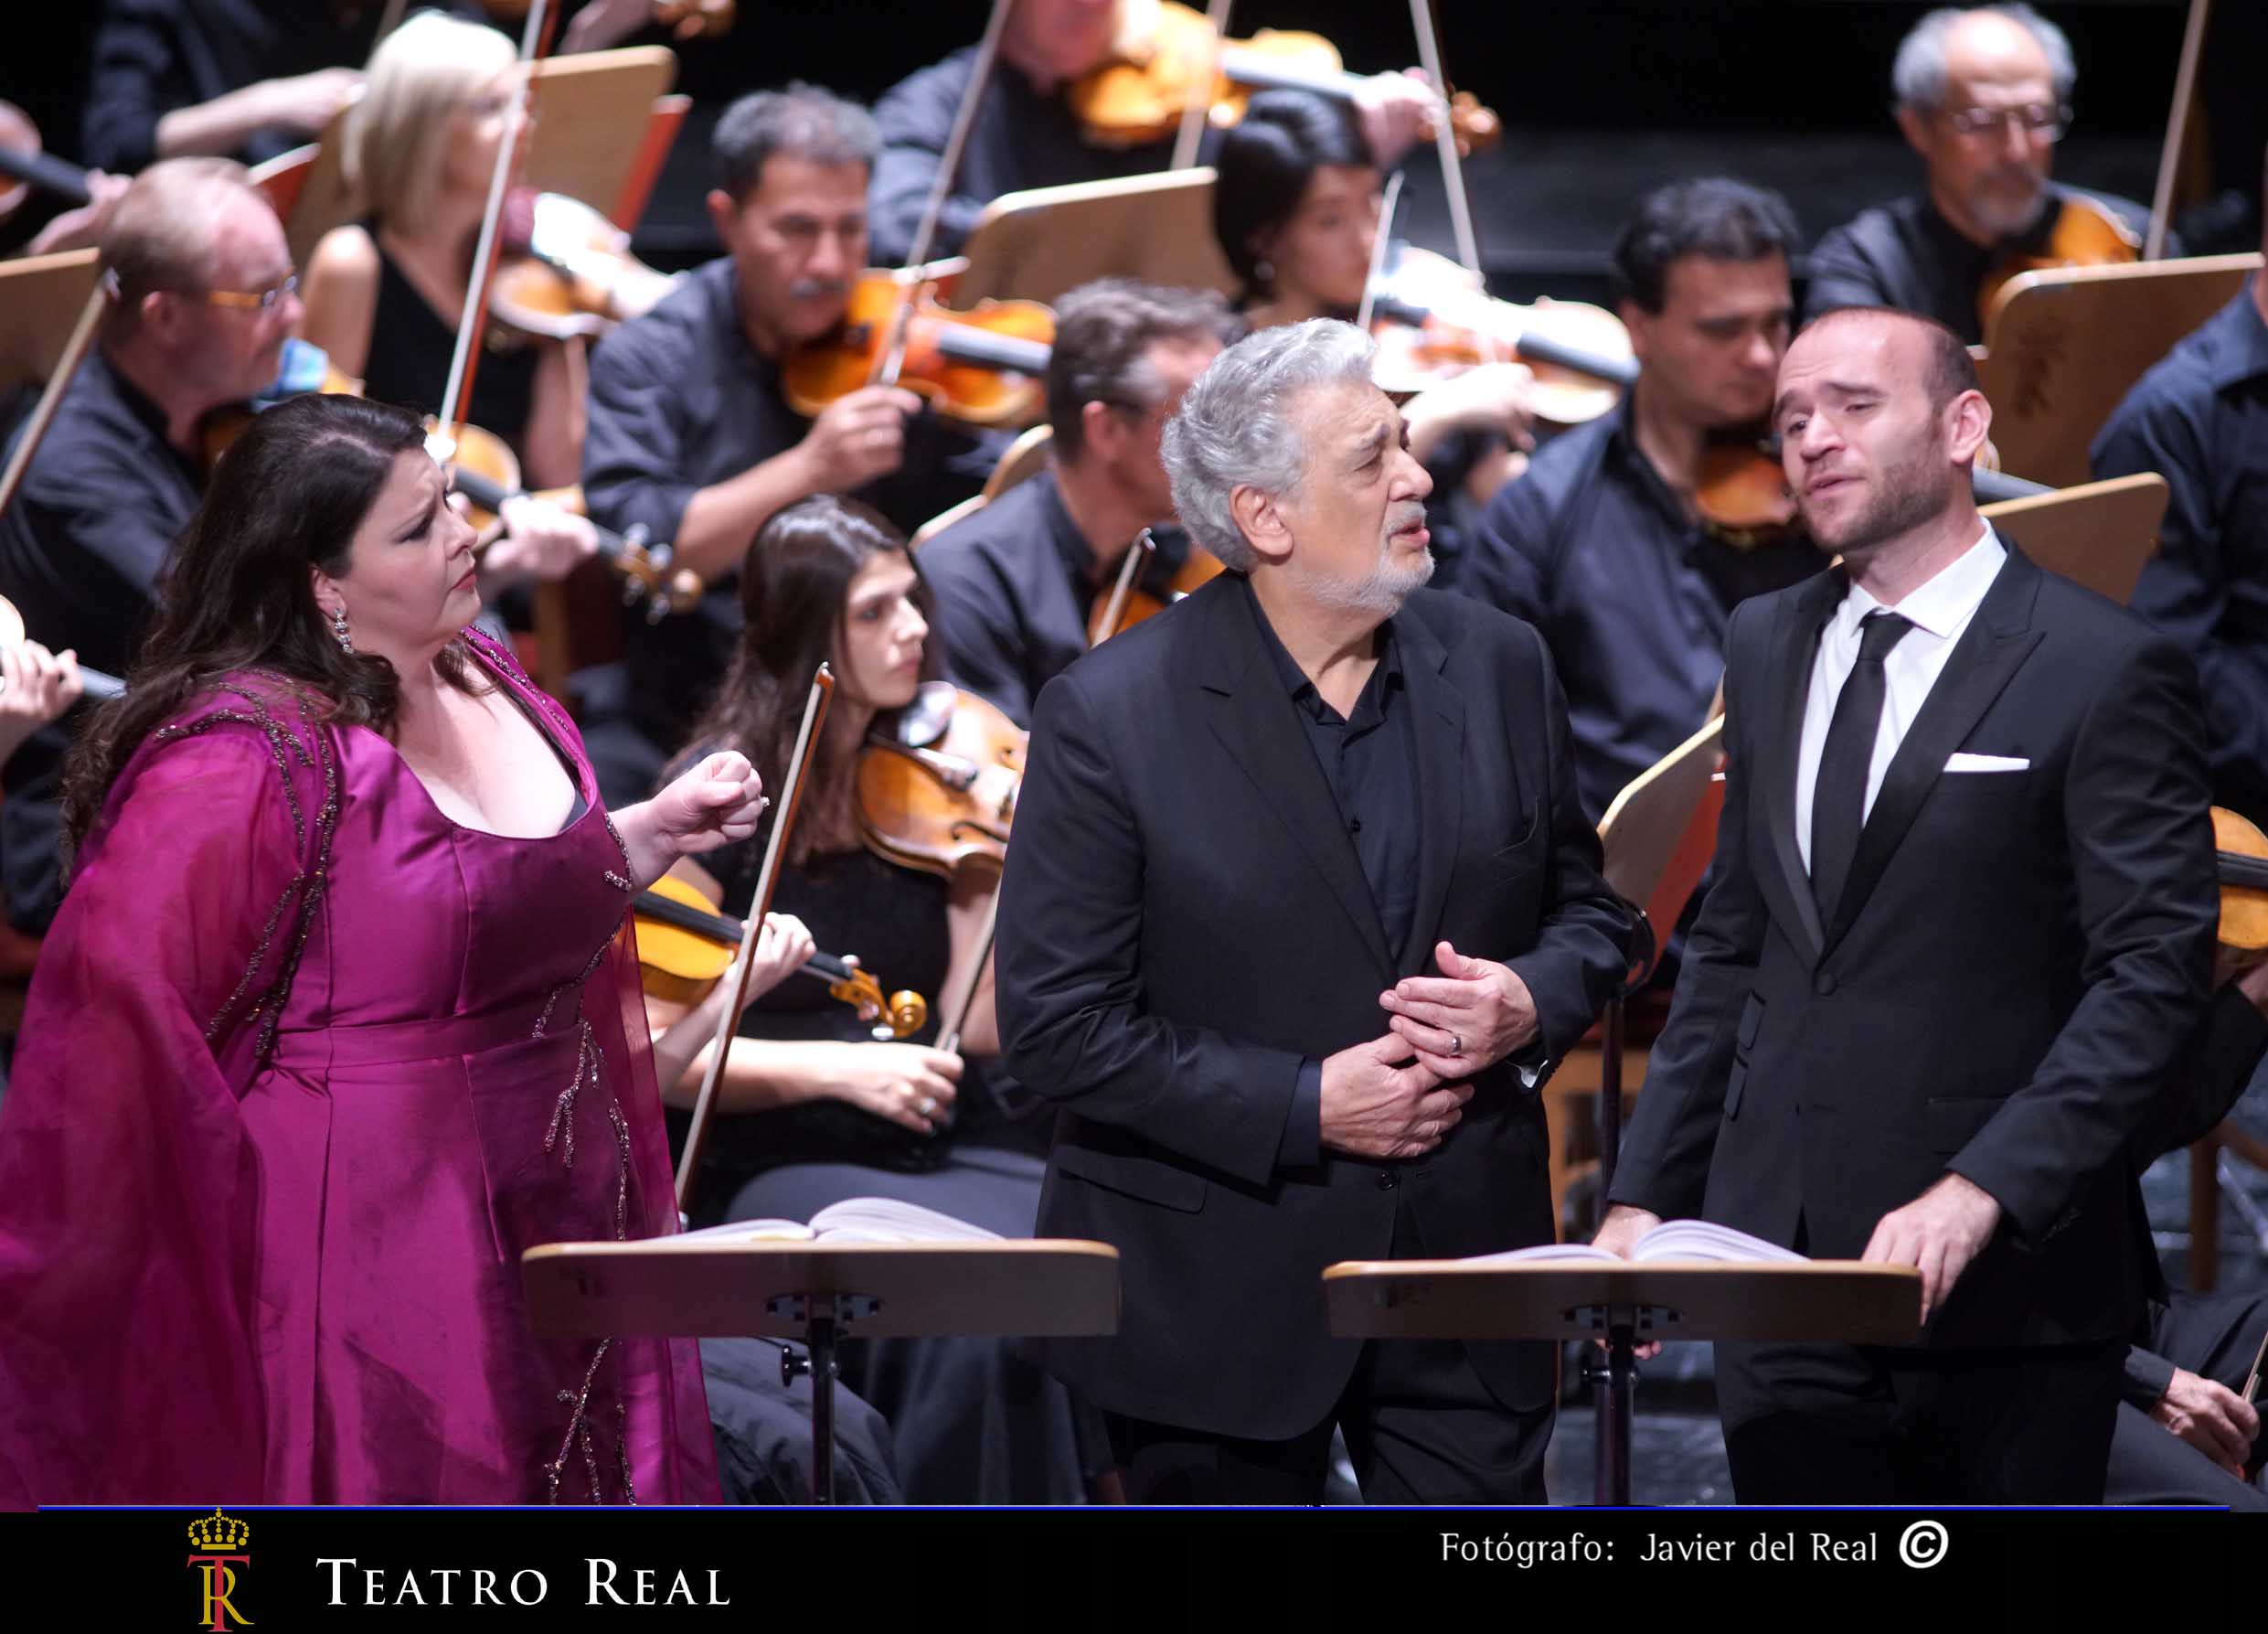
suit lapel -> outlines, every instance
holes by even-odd
[[[1415,757],[1420,823],[1416,892],[1408,947],[1400,950],[1402,975],[1422,973],[1429,966],[1454,863],[1462,815],[1464,711],[1462,698],[1443,673],[1449,654],[1446,646],[1407,604],[1396,620],[1410,721],[1411,746]]]
[[[1961,635],[1890,763],[1864,826],[1822,955],[1832,950],[1851,925],[1912,823],[1950,754],[1960,746],[2042,636],[2028,626],[2040,571],[2004,541],[2009,554],[1966,630]]]
[[[1820,632],[1847,588],[1847,578],[1838,570],[1815,575],[1784,607],[1782,625],[1768,646],[1771,658],[1762,696],[1765,729],[1750,739],[1756,750],[1755,788],[1763,799],[1779,882],[1787,900],[1786,913],[1801,930],[1806,950],[1815,963],[1826,939],[1795,830],[1796,782],[1806,699]]]
[[[1191,610],[1204,613],[1198,624],[1198,684],[1205,694],[1212,730],[1327,886],[1389,986],[1395,980],[1394,962],[1358,859],[1337,815],[1337,806],[1273,665],[1266,656],[1257,621],[1262,615],[1240,581],[1224,574],[1218,586],[1201,591]]]

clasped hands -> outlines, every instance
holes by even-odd
[[[1324,1146],[1348,1155],[1376,1159],[1414,1158],[1435,1148],[1459,1120],[1472,1092],[1470,1078],[1533,1041],[1540,1027],[1532,997],[1523,979],[1503,964],[1463,956],[1444,940],[1435,947],[1436,976],[1407,977],[1379,997],[1389,1017],[1388,1031],[1376,1040],[1339,1052],[1321,1063],[1321,1136]]]

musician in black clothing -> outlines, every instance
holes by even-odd
[[[1220,350],[1232,320],[1219,295],[1110,279],[1089,283],[1061,298],[1048,377],[1051,451],[1048,468],[933,539],[921,552],[921,567],[937,600],[936,621],[949,676],[1028,726],[1038,689],[1088,649],[1091,618],[1112,592],[1126,551],[1143,528],[1154,526],[1157,551],[1138,582],[1160,595],[1187,555],[1187,539],[1171,522],[1173,499],[1158,452],[1162,429],[1194,379]]]
[[[957,251],[986,204],[1003,193],[1147,174],[1169,166],[1173,139],[1123,147],[1101,146],[1084,133],[1064,94],[1070,85],[1112,59],[1128,27],[1140,24],[1145,0],[1017,0],[942,214],[932,256]],[[876,257],[900,265],[908,257],[956,114],[974,76],[978,49],[972,45],[909,77],[885,94],[875,108],[885,146],[871,193]],[[1380,73],[1365,80],[1354,98],[1374,148],[1396,159],[1417,137],[1423,114],[1436,101],[1420,80]]]
[[[1989,272],[2013,259],[2044,251],[2066,199],[2077,192],[2049,180],[2054,145],[2069,124],[2075,68],[2067,37],[2026,4],[1930,12],[1906,37],[1894,61],[1893,83],[1899,128],[1927,166],[1927,191],[1866,212],[1823,237],[1811,253],[1807,315],[1849,305],[1887,305],[1933,317],[1973,345],[1982,341],[1981,286]],[[2141,243],[2149,219],[2144,207],[2107,195],[2088,194]]]

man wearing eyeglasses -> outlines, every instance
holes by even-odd
[[[285,341],[301,315],[293,268],[281,222],[236,163],[213,157],[164,161],[141,173],[119,202],[102,240],[101,261],[110,303],[96,346],[75,375],[10,507],[0,518],[0,592],[18,606],[29,637],[112,674],[129,669],[154,603],[153,586],[170,543],[197,507],[204,486],[202,425],[210,410],[248,400],[277,380]],[[70,735],[68,718],[37,732],[6,765],[0,813],[0,879],[8,922],[23,932],[41,932],[60,900],[59,776]]]
[[[1910,31],[1897,52],[1892,75],[1898,126],[1928,167],[1925,192],[1863,213],[1821,239],[1811,254],[1806,315],[1855,305],[1894,307],[1935,318],[1975,345],[1982,340],[1981,287],[1987,274],[2011,259],[2045,253],[2069,188],[2050,180],[2053,149],[2068,126],[2076,69],[2067,37],[2027,4],[1931,11]],[[2141,243],[2148,210],[2128,200],[2090,192]]]

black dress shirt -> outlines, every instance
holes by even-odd
[[[1098,585],[1091,576],[1091,549],[1064,504],[1053,468],[1020,484],[922,547],[919,567],[936,598],[936,626],[949,678],[997,705],[1021,726],[1028,727],[1039,688],[1088,651],[1088,631],[1095,603],[1107,597],[1114,584],[1114,570]],[[1157,549],[1139,582],[1160,599],[1189,550],[1186,534],[1161,527],[1153,533]]]
[[[1419,828],[1415,749],[1409,725],[1400,655],[1390,619],[1378,630],[1378,660],[1349,715],[1341,716],[1322,696],[1277,636],[1246,581],[1245,593],[1252,617],[1335,800],[1378,912],[1388,948],[1403,954],[1414,920]],[[1311,1164],[1320,1156],[1320,1060],[1303,1061],[1279,1155],[1281,1164]],[[1386,1029],[1386,1012],[1379,1010],[1380,1032]]]
[[[115,370],[98,347],[74,378],[12,504],[0,518],[0,590],[22,613],[27,635],[55,651],[74,648],[84,665],[119,676],[130,667],[154,605],[154,584],[170,546],[197,507],[202,490],[201,473],[165,442],[163,412]],[[43,932],[61,900],[59,778],[73,731],[89,704],[27,739],[0,774],[7,796],[0,805],[0,870],[9,923],[30,934]]]
[[[209,101],[256,82],[337,67],[359,67],[369,58],[385,0],[337,6],[324,0],[108,0],[95,37],[92,69],[79,156],[82,162],[118,174],[133,174],[155,161],[156,126],[165,113]],[[309,134],[272,127],[255,133],[234,156],[254,165],[314,139]],[[475,0],[423,0],[423,4],[478,23],[488,20]]]
[[[932,257],[957,252],[987,203],[1003,193],[1148,174],[1168,167],[1173,140],[1121,149],[1091,144],[1061,94],[1041,95],[1011,63],[997,61],[973,124],[953,191],[944,205]],[[906,262],[956,113],[974,72],[977,48],[972,46],[908,77],[883,95],[874,111],[885,146],[868,191],[872,251],[877,263],[894,266]],[[1218,140],[1209,132],[1201,155]]]
[[[1978,294],[1987,274],[2008,258],[2044,253],[2064,198],[2080,190],[2050,184],[2048,206],[2032,230],[1990,248],[1979,246],[1954,229],[1925,193],[1869,210],[1823,236],[1809,253],[1805,317],[1847,306],[1888,306],[1933,317],[1953,328],[1971,346],[1983,341]],[[2085,196],[2108,208],[2139,236],[2147,230],[2146,208],[2114,196],[2091,192]],[[2177,240],[2169,240],[2167,254],[2179,254]]]
[[[2146,373],[2113,414],[2092,449],[2092,472],[2098,479],[2151,471],[2165,476],[2171,491],[2156,552],[2144,566],[2131,606],[2189,647],[2201,673],[2216,799],[2260,823],[2268,822],[2268,330],[2251,284]]]
[[[1691,518],[1636,444],[1631,429],[1632,400],[1620,410],[1554,439],[1486,507],[1458,588],[1535,625],[1545,638],[1567,693],[1579,792],[1587,816],[1597,821],[1617,793],[1703,725],[1722,672],[1724,632],[1732,607],[1748,597],[1800,581],[1825,567],[1826,558],[1802,536],[1745,550],[1734,550]]]
[[[734,264],[728,256],[706,264],[646,315],[612,333],[591,357],[582,485],[592,520],[617,530],[643,525],[655,542],[675,539],[693,495],[787,451],[802,441],[811,422],[790,408],[782,393],[778,368],[751,347],[739,320]],[[634,612],[623,618],[630,722],[665,756],[679,748],[729,660],[741,625],[736,572],[713,579],[695,609],[655,625]],[[856,491],[906,531],[977,490],[989,469],[995,443],[951,427],[924,411],[908,425],[905,460],[899,471]]]

